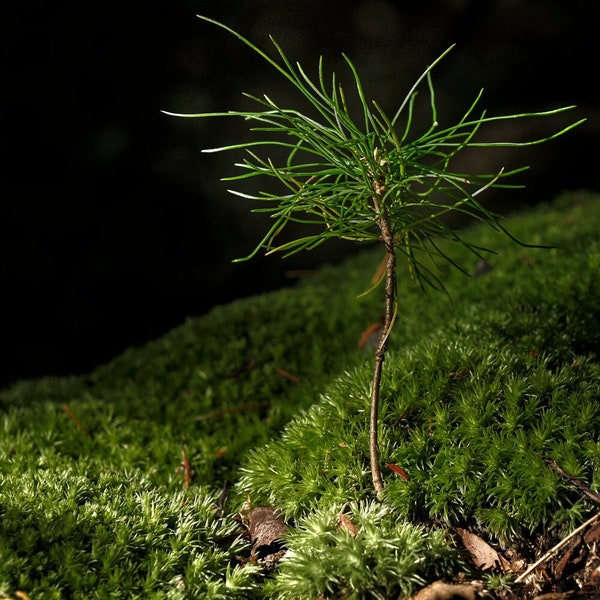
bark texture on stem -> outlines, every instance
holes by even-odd
[[[378,424],[379,402],[382,373],[388,339],[394,323],[395,315],[396,270],[396,259],[392,229],[388,217],[382,216],[378,222],[382,239],[386,249],[386,257],[385,310],[384,323],[375,354],[375,362],[371,394],[370,417],[370,438],[369,443],[371,468],[373,485],[378,498],[381,499],[383,492],[383,482],[380,469],[378,437]]]

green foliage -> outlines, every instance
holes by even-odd
[[[219,307],[143,347],[130,350],[87,377],[26,381],[0,393],[0,596],[23,590],[33,598],[166,598],[291,598],[293,585],[307,598],[316,589],[357,598],[398,595],[421,586],[423,581],[465,570],[450,528],[459,523],[477,524],[490,537],[524,545],[530,532],[552,539],[579,523],[594,509],[543,464],[540,454],[552,459],[600,492],[599,388],[600,296],[600,202],[590,194],[573,193],[510,221],[518,238],[552,243],[554,250],[525,249],[486,227],[463,232],[473,244],[496,247],[492,272],[471,280],[451,268],[443,276],[453,301],[440,294],[426,294],[405,280],[398,284],[407,306],[399,320],[403,340],[392,339],[384,380],[380,435],[383,459],[408,471],[409,482],[389,472],[383,505],[368,500],[368,400],[371,354],[356,347],[362,331],[381,316],[373,295],[357,299],[382,256],[372,249],[291,288]],[[267,580],[258,565],[245,564],[250,547],[240,536],[236,517],[247,494],[255,505],[268,501],[291,516],[287,556]],[[196,472],[187,491],[178,468],[184,447]],[[455,258],[470,272],[476,263],[467,248],[459,248]],[[342,511],[359,528],[355,537],[336,525]],[[298,385],[277,374],[279,367],[301,378]],[[87,434],[64,411],[67,403]],[[346,554],[356,561],[355,573],[345,563]],[[253,356],[257,360],[252,369],[239,371]]]
[[[13,474],[3,478],[0,533],[0,570],[5,588],[26,590],[39,597],[105,598],[113,595],[135,597],[184,597],[188,594],[210,598],[242,597],[253,578],[254,570],[227,569],[234,556],[243,550],[244,542],[232,535],[236,528],[235,521],[218,517],[214,495],[200,488],[194,498],[173,490],[169,495],[151,484],[141,471],[132,469],[116,473],[107,469],[99,471],[95,461],[61,459],[49,452],[42,458],[28,457],[34,468],[20,465],[21,478]]]
[[[596,400],[600,392],[600,369],[597,361],[600,282],[596,270],[589,270],[589,254],[578,252],[581,245],[594,257],[600,247],[595,223],[578,223],[590,233],[582,239],[580,228],[564,227],[574,215],[555,222],[551,228],[556,250],[534,256],[516,253],[498,260],[494,271],[483,280],[473,280],[459,299],[461,319],[438,322],[438,328],[408,349],[397,349],[388,356],[388,374],[383,383],[380,431],[382,462],[400,466],[411,476],[408,481],[392,474],[385,489],[384,503],[401,523],[443,523],[448,527],[476,527],[494,540],[510,543],[525,552],[532,538],[556,539],[581,522],[592,508],[573,489],[542,461],[549,457],[597,490],[600,413]],[[364,364],[343,374],[327,388],[320,402],[294,419],[277,440],[252,452],[238,487],[256,501],[274,504],[301,523],[347,503],[356,503],[368,493],[368,406],[370,368]],[[312,568],[294,562],[296,555],[304,560],[319,543],[306,533],[288,539],[292,559],[285,569],[294,570],[294,585],[309,594],[334,590],[333,597],[344,597],[345,590],[353,589],[356,597],[386,597],[387,586],[398,576],[357,587],[337,550],[319,553]],[[283,568],[272,585],[284,595],[292,575]],[[542,208],[534,217],[542,231],[546,216]],[[432,299],[432,311],[441,309]]]
[[[367,597],[382,600],[411,592],[433,578],[442,577],[461,563],[450,547],[444,531],[438,530],[428,531],[423,527],[398,520],[392,509],[375,502],[366,502],[316,508],[310,515],[300,520],[296,529],[286,539],[289,549],[282,561],[276,580],[271,585],[271,598],[308,600],[320,597],[341,597],[351,599]],[[339,517],[343,513],[358,530],[354,534],[340,526]]]
[[[423,341],[410,355],[396,354],[389,357],[392,372],[382,391],[386,402],[380,430],[383,462],[399,465],[411,475],[408,482],[398,476],[388,482],[384,500],[394,508],[395,514],[419,522],[431,519],[462,527],[475,520],[493,535],[505,540],[553,529],[563,532],[579,521],[585,508],[564,482],[542,462],[542,456],[555,459],[580,478],[591,481],[598,466],[596,432],[600,426],[600,410],[594,401],[600,391],[600,372],[595,361],[571,358],[559,364],[548,355],[535,357],[506,348],[501,343],[454,330],[451,336],[440,331],[434,340]],[[343,501],[356,501],[368,493],[367,454],[368,422],[364,413],[368,395],[359,391],[368,388],[369,368],[363,365],[331,385],[321,401],[292,422],[277,441],[255,451],[239,485],[254,498],[283,508],[290,516],[299,517],[316,506]]]
[[[245,159],[238,165],[244,173],[225,179],[235,181],[256,177],[275,180],[281,192],[261,191],[258,195],[229,190],[236,194],[262,203],[255,211],[270,214],[274,222],[250,257],[263,248],[267,253],[282,252],[287,256],[304,249],[311,249],[332,238],[361,242],[380,242],[382,238],[380,219],[387,219],[394,246],[407,258],[411,275],[420,282],[443,288],[443,281],[422,261],[423,257],[458,265],[446,250],[437,245],[436,237],[458,242],[478,255],[485,249],[471,243],[448,225],[445,217],[451,212],[459,212],[491,225],[494,229],[505,232],[497,216],[479,203],[476,196],[490,187],[519,187],[503,183],[505,178],[523,171],[526,167],[493,173],[465,174],[453,170],[456,156],[469,149],[489,149],[506,146],[519,147],[540,144],[559,136],[580,124],[583,120],[572,123],[548,137],[526,141],[492,141],[485,139],[486,127],[493,123],[548,117],[575,108],[571,106],[549,111],[493,116],[478,108],[482,90],[456,124],[440,127],[432,69],[450,52],[451,47],[433,61],[413,85],[393,116],[388,116],[377,103],[368,101],[358,73],[350,59],[343,55],[352,76],[356,96],[353,104],[334,74],[326,78],[322,56],[315,79],[311,78],[299,63],[293,64],[275,40],[270,38],[281,62],[275,60],[240,34],[213,19],[199,15],[201,19],[224,29],[256,53],[289,82],[306,106],[306,112],[280,106],[269,96],[258,97],[246,94],[261,109],[212,113],[180,114],[175,116],[196,118],[239,117],[251,123],[259,138],[205,151],[245,150]],[[417,99],[421,86],[427,86],[431,121],[424,131],[414,131]],[[289,223],[317,226],[314,233],[279,243],[278,239]]]
[[[472,243],[449,225],[446,218],[448,213],[457,212],[480,221],[512,237],[500,223],[499,217],[480,204],[476,197],[490,187],[516,187],[502,183],[503,179],[526,168],[482,174],[464,174],[454,170],[454,158],[467,149],[490,149],[503,146],[529,146],[547,142],[582,123],[583,119],[569,125],[550,136],[527,141],[489,141],[478,136],[491,123],[552,116],[574,107],[566,107],[549,111],[488,117],[485,110],[475,113],[482,91],[456,124],[440,129],[432,70],[452,48],[439,56],[419,77],[393,116],[389,117],[377,103],[367,101],[358,72],[349,58],[343,55],[352,75],[359,106],[359,119],[354,118],[343,88],[332,73],[330,82],[326,79],[321,56],[316,81],[310,78],[299,63],[293,65],[277,42],[270,37],[282,63],[277,62],[243,36],[215,20],[200,16],[204,20],[223,28],[256,53],[288,81],[315,115],[311,117],[296,108],[284,108],[268,97],[247,96],[261,106],[261,110],[181,115],[191,117],[239,117],[258,125],[252,128],[261,138],[207,151],[246,150],[246,159],[237,165],[245,172],[228,180],[243,180],[254,177],[275,178],[281,192],[262,191],[257,195],[233,192],[264,204],[255,211],[269,213],[275,221],[249,258],[263,248],[268,253],[283,252],[285,257],[304,249],[312,249],[331,238],[360,242],[381,242],[386,252],[385,268],[379,281],[385,281],[384,317],[375,354],[371,391],[369,441],[372,482],[379,499],[383,495],[378,430],[381,378],[388,341],[398,313],[396,267],[398,251],[405,255],[412,279],[439,289],[445,289],[444,281],[422,258],[428,258],[438,270],[438,261],[462,268],[438,239],[455,241],[479,257],[492,251]],[[424,81],[428,87],[431,122],[424,132],[413,133],[413,120],[418,90]],[[280,243],[279,236],[290,222],[318,227],[315,233]],[[274,153],[288,155],[274,159],[269,153]]]

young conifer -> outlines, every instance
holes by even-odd
[[[490,141],[482,139],[480,130],[490,123],[551,117],[575,107],[569,106],[547,111],[491,116],[479,108],[482,90],[456,123],[444,127],[438,121],[437,101],[431,72],[453,48],[448,48],[428,66],[410,89],[393,115],[389,115],[374,101],[368,101],[356,68],[348,57],[344,57],[353,78],[360,114],[358,120],[351,112],[346,93],[333,74],[326,78],[323,59],[319,59],[317,79],[310,78],[300,63],[292,63],[277,42],[271,38],[280,60],[276,60],[231,28],[208,17],[200,17],[232,34],[280,73],[308,104],[314,117],[292,108],[285,108],[266,95],[259,97],[245,94],[257,104],[257,110],[233,111],[175,115],[195,118],[238,117],[250,122],[260,138],[204,151],[244,150],[247,156],[238,165],[242,173],[224,180],[237,181],[255,177],[276,179],[281,191],[253,194],[232,190],[233,194],[262,203],[253,211],[269,213],[274,222],[251,254],[241,260],[247,260],[263,250],[268,254],[280,252],[286,257],[301,250],[314,248],[333,237],[361,243],[380,242],[385,250],[384,270],[379,283],[384,282],[385,296],[384,320],[375,354],[370,407],[370,461],[373,484],[378,497],[382,496],[383,488],[378,449],[378,416],[380,387],[387,344],[399,309],[396,293],[396,270],[398,254],[406,259],[410,276],[421,285],[445,289],[438,270],[440,261],[464,270],[437,242],[441,239],[453,240],[480,257],[491,251],[472,244],[448,224],[448,213],[457,212],[480,221],[510,236],[500,221],[500,217],[483,206],[477,197],[488,188],[514,188],[519,186],[504,183],[505,179],[523,171],[526,167],[481,174],[465,174],[454,170],[454,158],[467,148],[491,149],[502,146],[522,147],[545,143],[571,130],[584,120],[578,120],[545,137],[523,141]],[[431,120],[425,131],[415,132],[414,116],[417,93],[422,86],[428,90]],[[318,231],[280,243],[280,235],[290,223],[318,226]],[[270,149],[277,156],[285,155],[285,160],[276,162],[269,154]]]

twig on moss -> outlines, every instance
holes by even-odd
[[[244,373],[250,372],[256,366],[257,362],[256,357],[252,357],[245,363],[240,367],[234,369],[226,374],[225,377],[229,379],[236,378]]]
[[[184,490],[188,490],[191,484],[194,472],[185,447],[182,447],[182,460],[178,468],[177,467],[177,472],[183,472],[183,486]]]
[[[570,481],[583,495],[597,504],[600,504],[600,495],[593,492],[578,478],[562,469],[555,460],[544,458],[543,459],[551,468]]]
[[[562,540],[549,550],[539,559],[531,565],[520,575],[515,579],[515,583],[519,583],[525,580],[525,578],[529,575],[542,564],[546,562],[559,550],[567,544],[570,540],[597,520],[600,520],[600,513],[598,513],[574,530]]]
[[[76,416],[71,409],[68,404],[64,403],[62,407],[64,411],[69,417],[79,430],[87,437],[91,437],[89,432],[87,430],[82,424]]]
[[[275,367],[275,371],[282,377],[292,382],[293,383],[298,384],[300,383],[300,379],[296,376],[278,367]]]

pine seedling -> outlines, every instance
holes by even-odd
[[[260,251],[289,255],[314,248],[334,237],[360,243],[381,243],[385,251],[384,269],[378,283],[384,283],[385,295],[384,319],[375,353],[370,403],[369,449],[372,480],[378,498],[383,492],[378,445],[378,417],[380,388],[386,348],[399,308],[396,296],[397,256],[404,255],[411,278],[421,285],[445,290],[439,265],[447,263],[461,270],[466,270],[439,245],[441,239],[453,240],[481,258],[492,250],[472,244],[448,224],[447,216],[454,212],[478,220],[510,236],[498,216],[479,203],[478,196],[489,188],[518,188],[504,180],[527,169],[523,167],[480,174],[465,174],[454,170],[454,158],[464,150],[532,146],[552,140],[579,125],[583,120],[576,121],[545,137],[522,141],[486,141],[480,135],[488,124],[552,117],[575,107],[569,106],[547,111],[491,116],[478,108],[482,90],[455,124],[443,127],[438,122],[438,107],[431,71],[450,53],[452,45],[430,64],[411,87],[395,113],[390,116],[375,102],[368,101],[356,68],[347,56],[343,56],[351,73],[359,108],[357,119],[334,73],[326,78],[323,59],[319,59],[317,77],[311,79],[299,62],[293,64],[275,40],[270,38],[280,60],[276,60],[228,26],[205,16],[198,17],[226,30],[262,58],[292,85],[309,107],[312,115],[293,108],[284,108],[266,94],[261,97],[246,94],[259,108],[248,110],[175,115],[196,118],[239,117],[253,124],[252,129],[260,138],[208,150],[203,152],[246,151],[244,160],[236,164],[243,173],[224,179],[233,182],[255,177],[274,179],[282,191],[251,194],[230,189],[233,194],[261,203],[254,211],[271,215],[273,224],[245,260],[252,258]],[[428,128],[416,133],[416,102],[421,86],[427,88],[431,119]],[[288,224],[310,225],[310,233],[290,240],[282,236]]]

